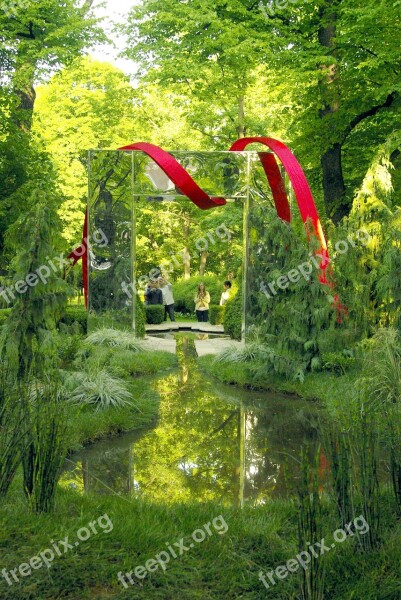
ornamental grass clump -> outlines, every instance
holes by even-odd
[[[140,341],[134,334],[133,332],[126,331],[110,328],[104,328],[93,332],[86,338],[84,343],[87,345],[105,345],[111,347],[121,347],[119,348],[138,352],[143,351],[143,347]]]
[[[91,406],[95,408],[95,412],[106,410],[112,408],[121,408],[129,405],[133,406],[133,395],[128,389],[127,385],[122,379],[112,376],[109,372],[104,369],[97,370],[89,369],[88,371],[75,373],[71,375],[66,384],[68,401],[74,404],[84,406]]]

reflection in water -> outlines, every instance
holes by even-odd
[[[300,399],[266,393],[250,392],[219,384],[208,379],[198,368],[192,334],[176,334],[179,359],[179,372],[149,382],[161,396],[158,421],[155,427],[135,432],[96,444],[72,457],[76,468],[68,467],[63,476],[63,483],[87,492],[106,493],[117,492],[157,502],[182,502],[193,500],[241,504],[245,501],[263,503],[270,497],[287,495],[295,490],[298,476],[301,447],[306,440],[317,446],[317,407],[306,403]]]

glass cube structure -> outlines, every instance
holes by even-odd
[[[260,160],[261,152],[187,152],[179,151],[170,153],[206,193],[214,197],[224,197],[228,203],[205,211],[198,208],[180,191],[164,172],[148,155],[140,151],[112,151],[96,150],[89,153],[88,235],[89,242],[88,265],[88,330],[104,327],[110,327],[137,330],[136,305],[147,282],[155,276],[158,269],[165,269],[171,282],[182,276],[185,258],[195,254],[197,261],[204,250],[240,254],[241,269],[231,275],[240,283],[239,292],[242,296],[242,335],[244,339],[252,324],[252,293],[258,285],[252,270],[253,258],[257,252],[257,234],[252,233],[252,214],[260,213],[267,204],[273,205],[272,195]],[[147,235],[147,246],[142,242],[151,229],[157,230],[157,219],[163,219],[163,227],[168,227],[168,217],[176,228],[175,248],[163,248],[163,242],[157,241],[157,261],[153,260],[153,251]],[[202,223],[201,234],[195,243],[187,240],[192,224],[198,219]],[[230,212],[242,213],[241,230],[230,231]],[[221,273],[222,288],[228,273]],[[219,298],[212,298],[212,304],[219,304]]]

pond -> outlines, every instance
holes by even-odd
[[[300,468],[301,449],[308,441],[310,454],[319,446],[319,426],[322,410],[318,404],[295,397],[265,392],[250,391],[218,383],[200,370],[194,344],[196,334],[180,333],[176,336],[179,369],[150,380],[148,385],[161,395],[157,422],[151,427],[96,443],[70,457],[67,468],[62,477],[64,484],[90,493],[127,495],[155,502],[215,501],[223,504],[264,503],[270,498],[288,496],[296,491]],[[322,473],[326,468],[326,458],[320,449],[320,462]]]

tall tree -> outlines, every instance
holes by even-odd
[[[195,0],[191,3],[168,0],[148,0],[132,10],[126,29],[129,36],[127,55],[141,61],[143,73],[167,84],[175,83],[190,88],[192,97],[208,99],[212,105],[216,98],[222,99],[220,110],[222,121],[238,107],[234,128],[239,135],[251,132],[241,104],[246,105],[252,78],[266,70],[271,72],[271,86],[280,85],[290,92],[295,110],[289,110],[287,133],[311,174],[315,190],[321,190],[327,215],[336,222],[349,212],[355,190],[361,183],[376,148],[397,125],[399,109],[399,72],[401,65],[398,49],[401,30],[397,3],[390,6],[370,0],[319,0],[317,5],[304,0],[295,3],[275,3],[267,11],[263,3],[246,0]]]

